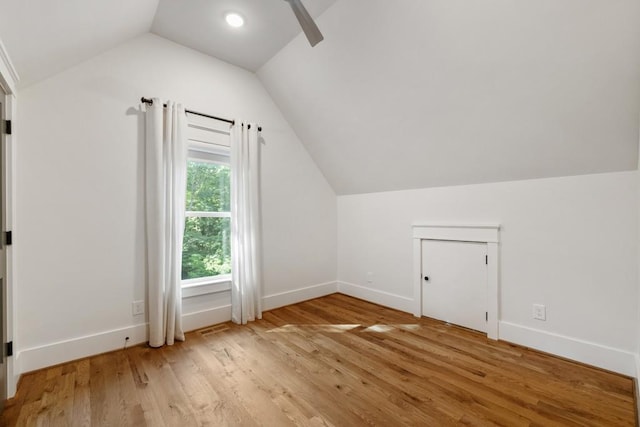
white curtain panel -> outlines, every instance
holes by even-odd
[[[237,119],[231,133],[231,199],[232,255],[232,321],[241,325],[262,317],[261,270],[260,250],[261,246],[260,225],[260,145],[258,135],[257,124],[245,124]]]
[[[186,164],[187,152],[185,111],[182,105],[169,101],[165,109],[161,100],[154,98],[152,106],[146,106],[146,208],[147,256],[149,334],[149,346],[159,347],[165,344],[172,345],[175,340],[185,341],[182,326],[181,295],[181,265],[186,189]]]

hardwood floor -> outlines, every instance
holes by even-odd
[[[308,426],[413,425],[432,426],[466,424],[474,425],[541,426],[636,425],[632,379],[504,343],[489,341],[481,334],[425,318],[419,318],[337,294],[268,312],[262,320],[243,327],[228,323],[187,334],[187,341],[161,350],[139,346],[74,362],[24,375],[15,398],[9,401],[1,418],[4,426],[36,426],[251,426]]]

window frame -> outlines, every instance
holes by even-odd
[[[230,273],[220,275],[181,280],[182,298],[189,298],[197,296],[217,293],[231,290],[232,276]],[[230,147],[209,143],[199,142],[190,140],[188,145],[187,162],[187,168],[189,161],[193,161],[230,166]],[[189,217],[231,218],[231,212],[188,211],[185,203],[185,219]]]

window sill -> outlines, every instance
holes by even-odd
[[[229,274],[221,277],[211,277],[207,278],[186,280],[182,281],[182,298],[184,299],[203,295],[212,294],[229,291],[231,288],[231,278]]]

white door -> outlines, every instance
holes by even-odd
[[[423,280],[422,307],[423,315],[483,332],[487,331],[486,319],[487,305],[487,267],[486,263],[487,247],[486,243],[430,240],[422,240],[422,272]]]
[[[5,274],[6,263],[3,224],[5,224],[5,193],[4,189],[5,177],[5,170],[4,166],[5,158],[6,136],[5,121],[6,115],[5,94],[0,86],[0,340],[0,412],[3,408],[4,402],[7,396],[7,356],[5,351],[6,335],[6,304],[7,298]]]

